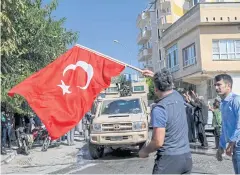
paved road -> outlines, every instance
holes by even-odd
[[[35,174],[33,173],[52,174],[151,174],[154,160],[154,154],[150,155],[150,157],[146,159],[140,159],[137,155],[137,151],[130,153],[126,151],[116,151],[114,152],[108,149],[105,152],[104,157],[98,160],[92,160],[89,154],[86,142],[79,141],[81,142],[76,142],[76,146],[65,146],[63,145],[57,148],[53,148],[44,153],[39,150],[32,150],[32,152],[29,156],[19,155],[14,159],[11,163],[2,165],[1,170],[1,174]],[[215,158],[215,150],[211,148],[214,147],[214,140],[211,136],[207,139],[210,146],[209,150],[204,150],[198,147],[198,144],[192,144],[193,168],[193,172],[198,174],[202,173],[207,174],[221,174],[226,173],[230,174],[233,173],[232,165],[231,160],[227,159],[222,162],[217,162]]]
[[[56,171],[51,174],[151,174],[154,160],[154,153],[149,158],[143,159],[138,158],[135,152],[130,153],[127,151],[114,151],[106,150],[104,157],[100,159],[96,160],[91,160],[87,148],[86,144],[82,149],[78,155],[78,163],[72,165],[63,169]],[[192,149],[193,155],[192,153],[193,159],[193,169],[192,173],[203,174],[222,174],[226,173],[229,174],[233,173],[232,164],[231,160],[226,158],[223,162],[217,162],[214,156],[216,151],[212,149],[206,150],[199,149],[197,145],[193,145],[196,146]],[[210,146],[212,143],[212,138],[209,138]]]

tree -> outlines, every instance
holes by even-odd
[[[24,112],[21,107],[24,100],[22,97],[18,96],[14,98],[9,98],[7,95],[8,90],[35,72],[47,65],[60,55],[66,51],[69,45],[77,41],[78,33],[66,30],[63,26],[66,19],[64,18],[57,20],[52,17],[52,12],[57,8],[57,0],[54,0],[49,4],[43,7],[43,0],[2,0],[1,6],[2,10],[0,14],[1,18],[1,25],[2,29],[1,36],[2,41],[1,46],[1,102],[5,103],[7,106],[11,106],[14,110],[21,113]]]
[[[157,99],[157,95],[156,97],[154,90],[155,92],[154,87],[154,86],[152,78],[147,78],[146,81],[147,85],[148,83],[149,91],[148,96],[148,100],[156,100]]]

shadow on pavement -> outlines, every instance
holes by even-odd
[[[102,158],[96,160],[113,160],[117,159],[117,160],[121,159],[125,159],[138,157],[138,150],[123,150],[119,149],[117,150],[113,150],[109,148],[105,148],[104,154]],[[90,155],[88,148],[88,144],[86,143],[83,147],[79,149],[79,152],[77,156],[78,159],[77,163],[78,163],[84,160],[94,160]]]
[[[134,150],[133,151],[131,150],[123,150],[119,149],[117,150],[113,150],[109,149],[108,151],[107,149],[104,155],[100,160],[113,160],[118,159],[116,160],[123,159],[127,159],[134,158],[138,157],[138,152]]]

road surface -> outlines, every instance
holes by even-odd
[[[78,155],[78,161],[77,163],[62,169],[53,172],[50,174],[151,174],[154,162],[154,154],[151,154],[149,158],[143,159],[138,158],[136,151],[131,153],[128,151],[118,151],[106,150],[104,157],[100,159],[96,160],[92,160],[88,152],[87,143],[82,149]],[[211,149],[207,150],[197,149],[197,146],[195,145],[192,150],[193,162],[193,169],[192,173],[197,174],[226,174],[224,173],[230,174],[234,173],[233,171],[232,164],[231,160],[225,156],[223,162],[218,162],[215,158],[215,150]],[[208,140],[210,141],[214,138],[210,138]]]
[[[83,140],[76,141],[76,146],[70,146],[62,145],[56,148],[51,148],[46,152],[41,152],[41,148],[37,148],[30,151],[32,151],[29,156],[22,155],[18,155],[8,164],[3,164],[1,167],[1,174],[32,174],[36,173],[47,174],[151,174],[153,166],[154,160],[154,154],[151,154],[149,158],[143,159],[138,158],[137,154],[137,150],[131,153],[127,151],[113,151],[109,149],[105,149],[105,154],[103,158],[96,160],[92,160],[90,156],[88,151],[87,144]],[[233,173],[232,163],[230,158],[225,157],[223,162],[218,162],[215,158],[215,154],[216,150],[212,149],[214,146],[214,138],[209,136],[208,141],[210,147],[208,150],[204,150],[198,147],[199,144],[191,144],[193,160],[193,173],[202,174],[222,174],[226,173],[229,174]]]

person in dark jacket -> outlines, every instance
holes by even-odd
[[[188,132],[189,142],[196,142],[195,126],[194,113],[194,107],[188,103],[186,101],[185,105],[186,107],[186,111],[188,126],[188,130],[189,128]]]
[[[207,124],[208,118],[208,107],[205,103],[203,97],[201,96],[198,97],[194,92],[195,91],[192,91],[192,95],[193,97],[190,96],[189,93],[187,93],[186,98],[189,103],[195,108],[194,110],[194,114],[196,126],[197,134],[198,134],[198,138],[200,142],[202,147],[207,148],[208,146],[207,140],[205,132],[205,125]]]
[[[189,142],[196,142],[195,122],[194,117],[194,107],[188,103],[185,96],[186,96],[186,92],[188,91],[184,90],[182,91],[180,91],[180,92],[183,97],[185,101],[185,106],[187,119],[188,125],[188,134]]]
[[[1,152],[5,152],[5,149],[4,149],[6,145],[7,135],[7,123],[6,114],[3,110],[1,113]]]
[[[183,98],[177,91],[173,90],[173,79],[171,74],[168,69],[163,69],[155,74],[148,70],[143,70],[143,74],[146,76],[149,76],[153,78],[155,93],[158,99],[152,107],[151,116],[151,122],[153,129],[152,138],[150,142],[139,151],[139,158],[145,158],[149,156],[149,154],[156,151],[156,156],[152,174],[190,174],[192,169],[192,159],[188,136],[188,127],[186,114],[185,107],[185,102]]]
[[[40,119],[36,114],[35,117],[33,119],[35,123],[35,127],[39,127],[42,126],[42,123]]]

